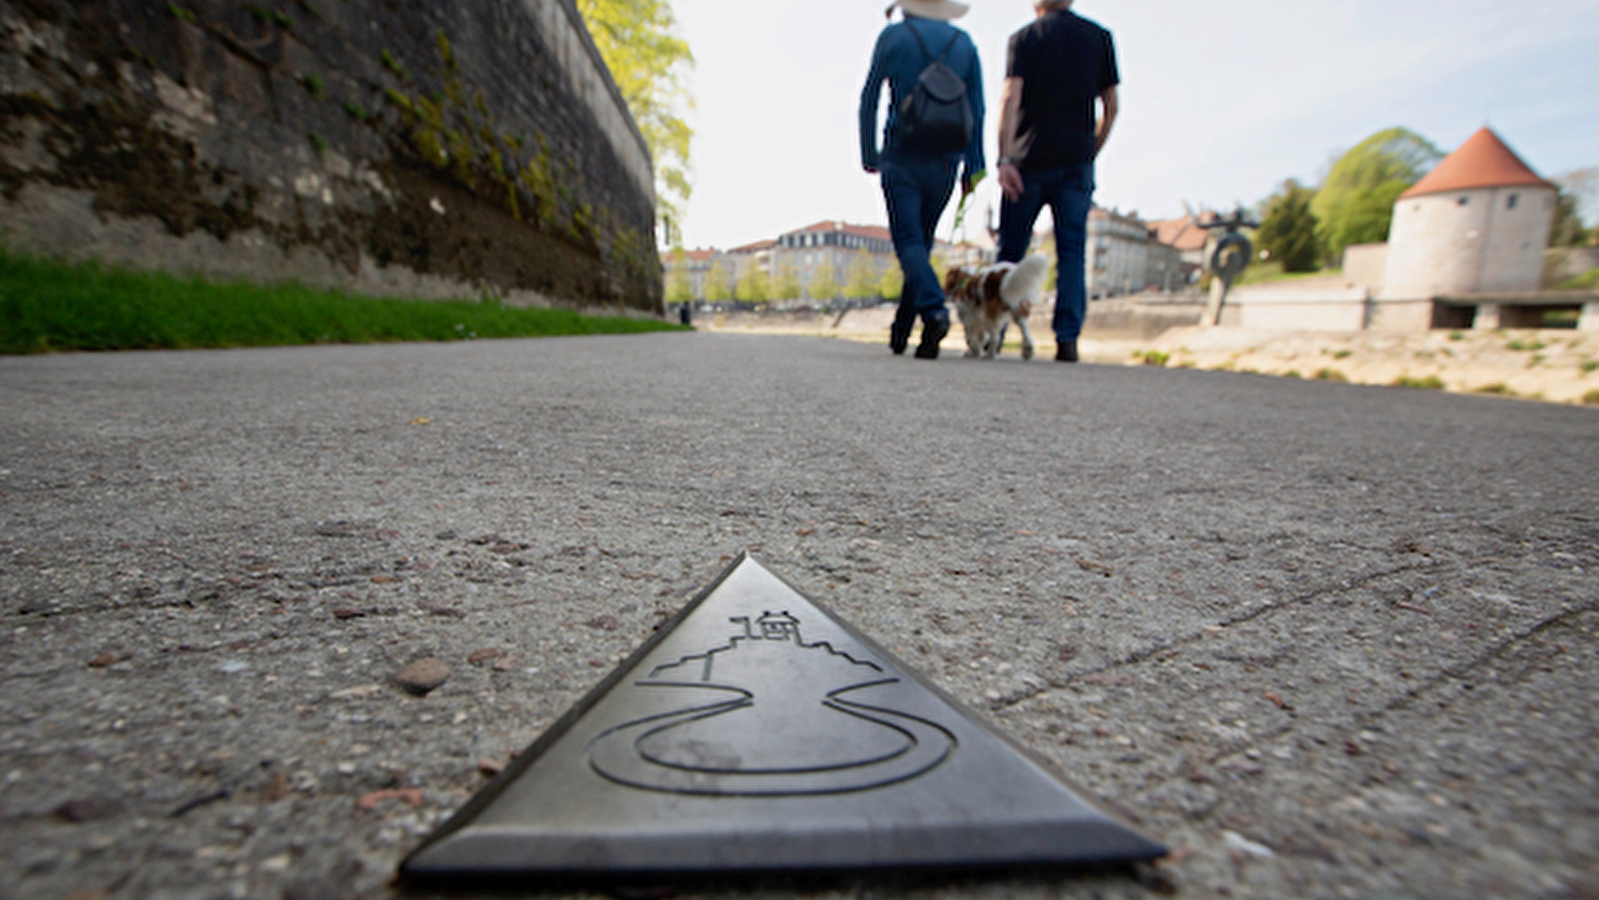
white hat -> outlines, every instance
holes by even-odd
[[[890,16],[897,6],[906,14],[922,18],[948,21],[959,18],[968,12],[970,5],[954,0],[896,0],[890,3],[885,12]]]

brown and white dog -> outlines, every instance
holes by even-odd
[[[991,359],[998,355],[1007,318],[1016,323],[1022,334],[1022,358],[1031,359],[1034,353],[1034,343],[1028,324],[1032,306],[1045,284],[1049,265],[1047,257],[1034,253],[1018,263],[1001,262],[975,269],[951,268],[945,278],[945,295],[958,312],[966,337],[968,358],[981,357]]]

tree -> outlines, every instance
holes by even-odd
[[[1256,237],[1260,248],[1269,252],[1270,258],[1282,264],[1283,272],[1311,272],[1317,269],[1321,260],[1321,247],[1317,232],[1317,221],[1310,209],[1316,192],[1290,179],[1267,202]]]
[[[683,249],[679,247],[674,249],[669,257],[671,261],[665,281],[665,302],[669,304],[679,304],[692,302],[694,298],[687,257]]]
[[[793,263],[788,257],[784,255],[778,264],[778,270],[773,284],[772,293],[774,299],[789,301],[798,300],[802,295],[802,288],[797,271]]]
[[[669,0],[577,0],[577,6],[593,39],[653,157],[657,188],[656,192],[667,243],[676,243],[676,223],[692,191],[689,162],[692,130],[681,117],[695,105],[684,80],[695,59],[687,42],[673,33],[677,24]]]
[[[729,273],[724,263],[719,260],[713,263],[706,275],[704,285],[704,295],[706,300],[712,302],[724,302],[732,298],[732,291]]]
[[[810,298],[815,301],[827,302],[836,298],[839,294],[840,290],[837,278],[831,265],[823,264],[813,274],[807,287]]]
[[[1599,168],[1587,168],[1567,173],[1554,179],[1559,188],[1550,241],[1550,247],[1568,247],[1583,246],[1599,240],[1599,228],[1586,227],[1580,215],[1583,198],[1593,201],[1599,181]]]
[[[1352,244],[1382,242],[1387,239],[1394,204],[1402,193],[1422,178],[1443,156],[1440,150],[1424,138],[1404,128],[1393,128],[1376,133],[1340,157],[1333,165],[1311,204],[1311,211],[1318,221],[1323,245],[1330,259],[1341,259],[1344,249]]]
[[[852,258],[847,274],[847,282],[844,289],[844,296],[851,299],[862,299],[877,295],[880,277],[869,253],[863,248],[856,251]]]
[[[1585,227],[1578,213],[1578,200],[1563,190],[1558,193],[1549,243],[1549,247],[1576,247],[1588,245],[1593,235],[1593,231]]]
[[[903,293],[904,283],[904,277],[903,273],[896,260],[888,265],[880,280],[878,290],[881,297],[891,300],[898,300]]]
[[[765,270],[758,264],[752,263],[739,279],[735,287],[735,298],[742,302],[753,303],[766,303],[770,298],[770,282]]]

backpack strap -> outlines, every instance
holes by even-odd
[[[932,55],[921,35],[911,24],[911,20],[907,18],[904,22],[906,27],[912,34],[926,58],[931,62]],[[951,38],[942,55],[936,60],[942,65],[946,60],[960,36],[958,28]]]

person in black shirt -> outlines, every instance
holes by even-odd
[[[1087,304],[1085,274],[1087,219],[1092,203],[1095,161],[1117,116],[1119,76],[1111,34],[1102,27],[1071,12],[1072,0],[1035,0],[1036,20],[1010,37],[999,121],[999,182],[1002,192],[999,260],[1019,262],[1029,249],[1036,220],[1044,204],[1051,206],[1057,254],[1057,296],[1053,322],[1059,362],[1074,362]]]

